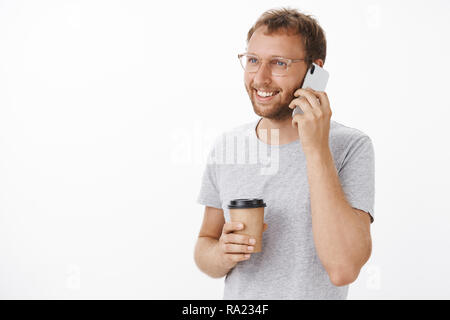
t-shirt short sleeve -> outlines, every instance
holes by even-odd
[[[217,182],[217,175],[216,171],[217,167],[215,162],[211,160],[212,151],[209,153],[208,159],[208,163],[207,163],[203,173],[200,191],[197,200],[198,203],[203,205],[217,208],[221,209],[221,202],[220,195]]]
[[[357,140],[351,143],[346,153],[339,172],[339,178],[344,192],[348,201],[352,207],[369,213],[371,217],[371,224],[374,220],[374,204],[375,182],[374,173],[375,169],[374,160],[374,152],[373,145],[370,138],[367,136],[357,137]]]

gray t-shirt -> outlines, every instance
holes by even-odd
[[[269,145],[261,141],[256,135],[255,129],[259,120],[240,126],[220,136],[208,156],[208,162],[203,177],[198,203],[208,206],[223,209],[225,220],[230,221],[228,205],[230,200],[240,198],[262,198],[267,205],[264,215],[268,228],[263,234],[263,245],[262,252],[252,254],[250,259],[238,263],[227,275],[225,279],[224,299],[347,299],[348,286],[337,287],[332,284],[316,253],[312,230],[312,223],[308,181],[305,157],[299,140],[283,145]],[[344,193],[351,206],[369,213],[373,222],[374,210],[374,151],[370,138],[359,130],[348,127],[331,120],[329,144]]]

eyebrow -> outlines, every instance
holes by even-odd
[[[281,55],[272,55],[269,57],[275,58],[273,57],[285,58],[285,56]],[[251,52],[246,52],[249,54],[259,56],[258,54]]]

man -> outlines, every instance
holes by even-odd
[[[320,66],[324,64],[326,52],[326,42],[323,30],[314,19],[295,10],[283,9],[266,11],[248,32],[246,53],[238,56],[243,60],[245,86],[256,114],[261,117],[258,121],[244,125],[224,135],[249,138],[248,145],[256,143],[258,147],[270,146],[272,156],[276,154],[276,170],[262,175],[263,163],[207,163],[198,202],[205,205],[204,218],[194,252],[195,261],[200,270],[215,278],[225,277],[224,299],[346,299],[350,282],[355,281],[362,267],[370,257],[371,249],[370,225],[373,221],[374,193],[374,153],[370,138],[362,132],[331,120],[330,102],[326,93],[301,88],[306,72],[313,62]],[[233,233],[243,227],[230,221],[227,206],[230,200],[237,198],[263,198],[266,204],[262,252],[252,254],[254,241],[247,236]],[[219,144],[210,154],[212,159],[218,159],[223,146]],[[294,106],[299,106],[303,112],[292,117]]]

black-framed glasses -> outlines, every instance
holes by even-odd
[[[289,67],[293,63],[302,61],[306,61],[306,59],[291,59],[280,57],[272,57],[269,61],[269,65],[272,71],[272,75],[277,76],[283,76],[287,75]],[[238,54],[238,58],[245,72],[253,73],[257,72],[264,61],[263,59],[256,55],[245,53],[241,53],[243,54]]]

